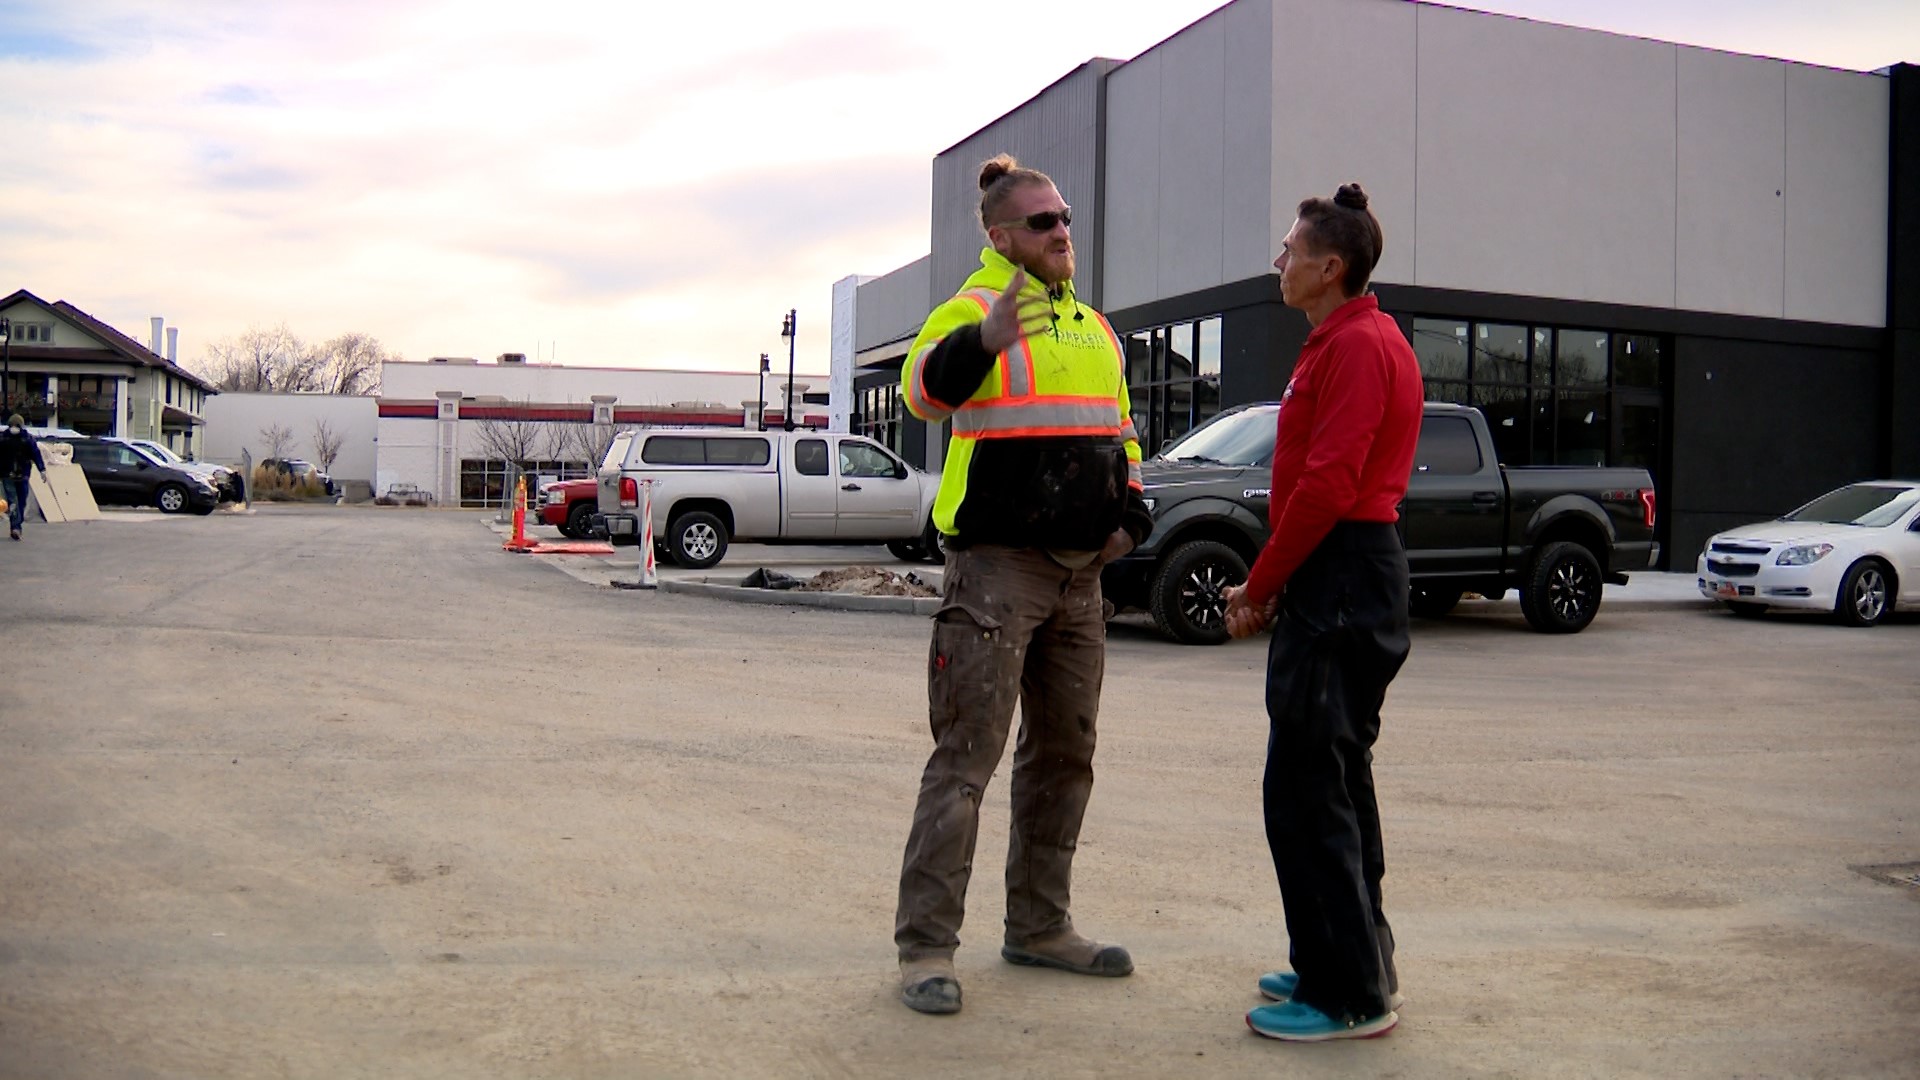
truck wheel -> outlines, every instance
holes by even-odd
[[[1859,560],[1849,568],[1839,589],[1836,602],[1836,613],[1844,624],[1856,627],[1870,627],[1883,620],[1891,608],[1891,578],[1885,565],[1873,558]]]
[[[172,514],[179,513],[186,509],[188,504],[188,496],[185,488],[178,484],[168,483],[160,486],[156,491],[155,504],[163,513]]]
[[[1590,550],[1578,543],[1559,541],[1547,545],[1536,556],[1520,595],[1522,612],[1530,626],[1543,633],[1577,633],[1594,621],[1601,600],[1602,578],[1600,565]]]
[[[1184,644],[1218,645],[1230,638],[1225,623],[1226,602],[1223,593],[1226,587],[1244,583],[1248,573],[1245,561],[1230,546],[1214,541],[1193,541],[1176,547],[1161,564],[1149,588],[1149,607],[1157,627],[1166,635]]]
[[[1409,613],[1415,617],[1433,619],[1444,617],[1456,607],[1464,592],[1462,588],[1443,586],[1426,586],[1414,584],[1409,593]]]
[[[588,539],[592,533],[591,519],[597,508],[594,503],[581,502],[574,505],[568,512],[565,525],[562,532],[576,539]]]
[[[934,524],[930,518],[922,534],[920,544],[927,561],[933,565],[944,565],[946,558],[946,550],[944,544],[944,536]]]
[[[684,568],[697,570],[709,568],[722,560],[727,549],[728,539],[725,526],[719,518],[711,512],[695,510],[682,513],[670,524],[666,540],[675,563]]]

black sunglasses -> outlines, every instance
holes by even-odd
[[[1000,223],[999,227],[1018,226],[1037,233],[1051,232],[1057,225],[1071,225],[1071,207],[1057,211],[1047,211],[1029,215],[1024,218]]]

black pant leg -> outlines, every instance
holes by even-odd
[[[1397,980],[1391,972],[1391,936],[1379,894],[1385,864],[1369,763],[1384,691],[1406,656],[1404,555],[1398,555],[1398,577],[1391,559],[1348,551],[1330,542],[1307,561],[1289,584],[1269,656],[1268,707],[1271,729],[1264,795],[1268,836],[1285,907],[1294,969],[1301,979],[1294,998],[1337,1017],[1369,1017],[1385,1011],[1387,995]]]

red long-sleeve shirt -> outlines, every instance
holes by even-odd
[[[1271,534],[1249,575],[1247,599],[1258,609],[1277,596],[1293,574],[1339,521],[1395,522],[1409,482],[1423,410],[1423,389],[1417,358],[1393,319],[1379,311],[1377,297],[1366,295],[1344,303],[1308,335],[1283,398],[1278,421],[1269,512]]]

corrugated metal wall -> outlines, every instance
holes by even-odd
[[[855,312],[854,350],[859,353],[917,333],[933,305],[930,286],[931,256],[926,256],[882,276],[860,284]]]

